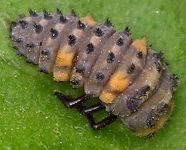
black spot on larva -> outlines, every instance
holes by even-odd
[[[160,116],[161,115],[165,114],[168,110],[169,105],[166,103],[161,103],[157,108],[157,112]]]
[[[68,21],[66,17],[61,14],[60,17],[60,22],[62,23],[66,23]]]
[[[31,17],[35,17],[39,15],[34,11],[31,9],[29,9],[29,13]]]
[[[163,60],[163,53],[161,52],[157,52],[159,53],[153,53],[153,57],[154,57],[158,60],[162,62]]]
[[[75,86],[79,85],[79,80],[76,78],[72,78],[74,79],[70,80],[71,85],[77,85]]]
[[[94,51],[94,45],[92,43],[88,43],[90,44],[87,44],[87,49],[86,50],[87,54],[88,54]]]
[[[154,62],[157,70],[159,73],[162,69],[162,64],[158,61],[156,61]]]
[[[20,20],[19,23],[22,28],[25,29],[28,27],[28,22],[24,20]]]
[[[73,46],[76,42],[76,37],[73,35],[69,35],[68,39],[69,38],[68,44],[71,46]]]
[[[131,32],[130,34],[130,28],[128,27],[126,27],[123,32],[125,34],[128,36],[130,36]]]
[[[96,79],[100,81],[102,81],[105,77],[103,73],[99,72],[96,74]]]
[[[85,69],[83,66],[77,66],[76,68],[76,72],[79,73],[84,73]]]
[[[107,18],[104,24],[105,25],[108,27],[111,27],[112,25],[112,23],[109,18]]]
[[[41,33],[43,30],[43,26],[42,26],[38,24],[34,24],[33,27],[34,25],[34,29],[37,34]]]
[[[140,97],[146,96],[148,91],[150,91],[150,86],[148,85],[143,86],[137,93],[139,98]]]
[[[32,43],[27,43],[26,46],[28,48],[34,48],[36,46]]]
[[[42,55],[49,56],[50,53],[48,49],[43,49],[41,52]]]
[[[52,40],[53,39],[57,38],[58,34],[58,31],[52,28],[50,30]]]
[[[41,68],[39,68],[39,71],[44,73],[48,73],[49,72],[45,69]]]
[[[147,116],[146,123],[146,125],[150,128],[154,127],[156,122],[156,119],[154,115],[150,114]]]
[[[127,108],[132,112],[134,112],[138,110],[139,105],[138,101],[140,100],[134,97],[131,98],[130,97],[127,101]]]
[[[172,89],[173,95],[175,91],[177,86],[178,86],[179,81],[179,77],[175,74],[172,74],[169,78],[170,82],[171,80],[172,85]]]
[[[114,62],[115,58],[115,54],[113,52],[109,52],[109,53],[107,57],[107,63],[111,63]]]
[[[19,43],[24,42],[19,38],[13,40],[17,43]]]
[[[85,26],[84,22],[83,24],[80,20],[77,22],[77,28],[81,30],[84,30],[86,26]]]
[[[138,58],[142,58],[143,57],[143,53],[140,51],[139,52],[138,51],[136,55]]]
[[[45,10],[43,10],[44,15],[44,19],[51,20],[52,18],[52,16]]]
[[[97,27],[95,31],[94,30],[95,35],[99,37],[103,36],[104,33],[103,32],[101,28]]]
[[[123,38],[119,38],[116,43],[118,46],[122,46],[124,43]]]
[[[132,63],[128,68],[127,71],[128,75],[129,74],[133,73],[135,69],[135,64]]]

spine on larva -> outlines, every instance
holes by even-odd
[[[65,17],[59,9],[56,13],[49,14],[46,10],[44,13],[37,13],[31,10],[29,10],[30,15],[19,19],[18,21],[12,23],[10,35],[14,43],[14,47],[18,48],[18,53],[25,56],[28,62],[39,65],[39,70],[48,73],[53,73],[54,80],[58,81],[70,81],[70,84],[75,88],[84,86],[84,90],[87,95],[98,97],[109,112],[121,117],[122,121],[130,128],[136,130],[139,134],[146,135],[160,129],[169,117],[173,106],[172,96],[177,86],[177,77],[170,74],[167,67],[163,61],[161,53],[155,52],[148,47],[145,39],[136,40],[132,40],[129,28],[125,28],[124,31],[118,32],[113,28],[112,23],[107,19],[104,24],[97,24],[91,16],[87,16],[83,18],[78,19],[73,11]]]

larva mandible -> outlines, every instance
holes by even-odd
[[[104,24],[97,24],[91,16],[87,16],[83,18],[78,19],[73,11],[65,17],[58,8],[55,13],[49,13],[45,10],[44,13],[37,13],[32,10],[29,11],[30,15],[25,17],[19,18],[18,22],[12,22],[10,35],[14,43],[14,47],[18,50],[19,54],[25,56],[27,61],[33,64],[38,64],[40,71],[48,73],[53,73],[54,80],[58,81],[70,81],[70,84],[75,88],[84,86],[85,95],[74,100],[64,95],[60,92],[55,92],[58,98],[68,107],[75,107],[79,111],[86,116],[90,124],[93,129],[100,129],[113,122],[118,118],[131,129],[137,132],[138,135],[145,136],[149,135],[159,130],[166,122],[170,116],[173,108],[173,102],[172,97],[176,89],[178,79],[175,75],[170,73],[165,63],[163,62],[162,53],[154,52],[146,43],[145,39],[132,40],[130,32],[128,28],[121,32],[117,32],[113,27],[111,22],[107,19]],[[94,121],[93,114],[105,108],[109,112],[109,116],[99,122]],[[92,97],[99,97],[100,101],[96,104],[87,108],[83,104]]]

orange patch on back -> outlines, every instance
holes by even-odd
[[[129,85],[129,80],[125,78],[124,74],[121,72],[115,72],[117,73],[113,74],[109,82],[110,90],[113,91],[121,92],[125,90]]]
[[[139,51],[140,51],[145,55],[147,55],[147,45],[146,40],[144,37],[143,39],[137,40],[136,40],[132,43],[132,47],[133,46]]]
[[[81,18],[81,21],[89,25],[90,26],[95,26],[96,25],[96,21],[94,20],[92,16],[88,15],[83,18]]]
[[[54,72],[53,77],[54,75],[54,80],[59,82],[60,81],[68,81],[69,79],[69,74],[67,72],[63,72],[57,71],[58,72]]]
[[[56,58],[55,66],[61,67],[64,66],[72,66],[73,64],[74,55],[76,55],[72,52],[68,52],[62,49],[63,50],[59,50],[59,51]]]
[[[112,103],[112,101],[117,97],[115,95],[111,93],[106,91],[102,91],[99,97],[100,100],[105,103]]]

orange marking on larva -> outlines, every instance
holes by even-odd
[[[73,64],[73,60],[75,55],[72,51],[71,53],[70,50],[68,46],[64,46],[63,48],[59,50],[56,58],[55,66],[59,67],[66,66],[72,66]]]
[[[100,100],[105,103],[112,103],[116,97],[114,94],[106,91],[102,91],[99,97]]]
[[[53,77],[54,75],[54,80],[59,82],[60,81],[68,81],[69,79],[69,73],[65,72],[64,72],[56,71],[58,72],[54,72]]]
[[[144,38],[142,39],[136,40],[132,43],[132,47],[133,46],[139,51],[140,51],[145,55],[147,55],[147,46],[146,39]]]
[[[90,26],[95,26],[96,25],[96,21],[94,20],[92,16],[88,15],[83,18],[81,18],[81,21],[84,22],[84,23],[89,25]]]
[[[117,72],[113,74],[109,82],[110,90],[112,91],[121,92],[125,90],[129,85],[129,81],[130,80],[126,79],[125,75],[121,72]]]

